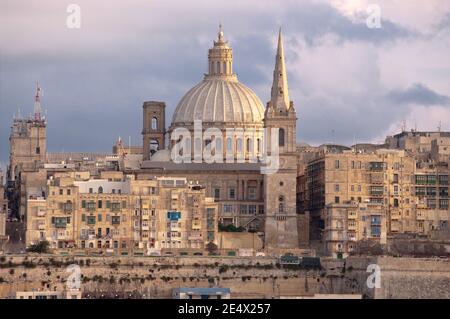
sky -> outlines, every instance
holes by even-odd
[[[0,165],[4,166],[9,156],[9,133],[12,120],[19,108],[24,117],[32,113],[36,79],[43,89],[42,106],[47,113],[47,147],[49,151],[109,151],[119,135],[126,141],[131,137],[132,144],[141,144],[142,105],[145,100],[166,101],[166,125],[170,124],[172,114],[183,94],[200,81],[207,70],[207,52],[216,37],[219,23],[223,25],[225,36],[233,48],[234,68],[240,81],[255,91],[265,105],[269,99],[275,58],[278,28],[283,30],[290,98],[294,101],[297,113],[297,141],[316,145],[327,143],[353,144],[357,142],[383,142],[386,135],[398,134],[403,126],[420,130],[450,130],[450,0],[301,0],[291,1],[229,0],[225,1],[205,0],[126,1],[100,0],[1,0],[0,5]],[[68,7],[72,3],[80,7],[80,28],[67,28]],[[370,4],[376,4],[380,10],[380,28],[368,28],[366,21],[375,12],[368,10]]]

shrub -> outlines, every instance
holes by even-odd
[[[40,253],[40,254],[49,252],[49,242],[44,240],[45,241],[40,241],[39,243],[31,245],[31,246],[27,248],[28,253],[29,252]]]
[[[227,271],[229,267],[228,265],[221,265],[219,268],[219,273],[223,273],[227,272]]]

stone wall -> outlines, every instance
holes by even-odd
[[[283,266],[278,263],[278,259],[267,257],[253,258],[237,257],[71,257],[33,255],[35,256],[0,256],[0,299],[14,295],[15,291],[33,290],[62,290],[66,285],[66,281],[71,272],[67,270],[67,266],[75,263],[80,266],[82,277],[81,289],[84,296],[126,296],[130,294],[134,297],[149,298],[171,298],[172,288],[183,287],[222,287],[231,289],[232,298],[270,298],[308,296],[315,294],[359,294],[366,298],[450,298],[450,261],[446,259],[432,259],[377,257],[350,257],[346,261],[327,258],[321,259],[322,269],[304,269],[294,266]],[[381,288],[372,289],[367,287],[366,282],[369,275],[366,268],[370,264],[377,264],[381,270]]]

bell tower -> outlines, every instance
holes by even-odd
[[[278,169],[274,174],[264,174],[265,210],[265,249],[294,249],[299,247],[298,237],[296,203],[296,177],[297,173],[296,148],[296,112],[293,103],[289,98],[288,86],[281,30],[279,30],[278,43],[271,93],[271,99],[268,103],[265,111],[264,124],[266,137],[267,149],[271,152],[278,146]],[[269,145],[275,141],[278,145]],[[279,136],[271,136],[274,134]]]
[[[166,106],[164,102],[150,101],[146,101],[143,105],[143,129],[142,133],[143,137],[143,160],[149,160],[152,155],[157,151],[165,148],[165,108]]]

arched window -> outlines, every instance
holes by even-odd
[[[285,130],[282,128],[280,128],[279,131],[279,146],[284,146],[285,144]]]
[[[247,138],[247,152],[253,152],[253,145],[252,140],[251,138]]]
[[[101,194],[103,193],[103,189],[101,185],[98,189],[98,193]]]
[[[237,152],[241,152],[243,151],[242,140],[243,139],[239,138],[236,141],[236,150]]]
[[[259,137],[257,140],[257,151],[258,153],[261,152],[261,140]]]
[[[227,74],[227,69],[226,62],[223,62],[223,73]]]
[[[217,62],[216,66],[217,70],[216,68],[216,73],[218,74],[222,73],[220,71],[220,62]]]
[[[284,213],[285,209],[285,206],[284,197],[285,196],[281,195],[279,197],[279,211],[280,213]]]
[[[158,130],[158,121],[156,117],[153,117],[151,121],[151,129],[154,130]]]

